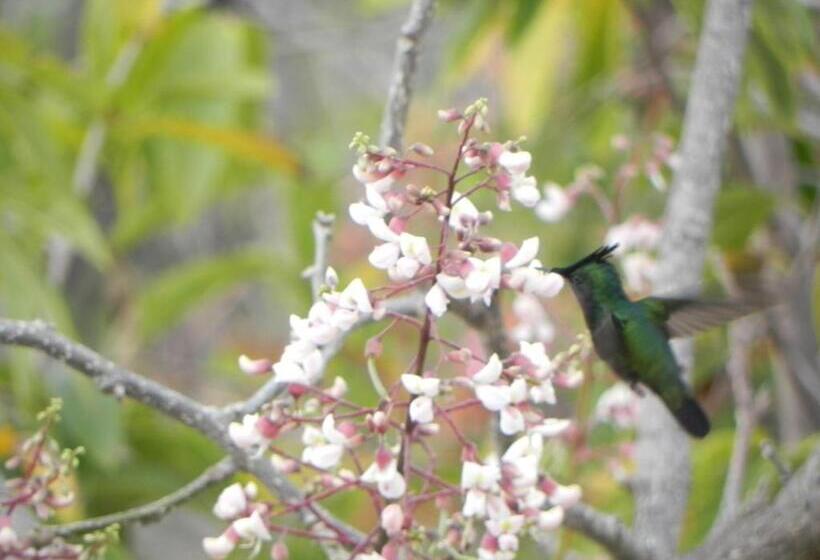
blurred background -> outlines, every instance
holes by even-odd
[[[311,293],[300,272],[313,260],[310,222],[318,209],[338,214],[331,260],[345,281],[359,275],[371,286],[384,281],[367,263],[369,236],[346,220],[346,204],[360,196],[347,143],[358,129],[377,137],[397,36],[408,6],[404,0],[215,0],[0,0],[0,316],[20,319],[47,318],[61,331],[121,363],[207,403],[225,404],[248,396],[258,383],[238,373],[238,354],[276,357],[288,338],[287,315],[307,309]],[[494,228],[516,240],[539,234],[545,264],[565,264],[599,245],[611,226],[633,215],[660,220],[671,172],[652,157],[678,137],[702,15],[702,0],[442,0],[423,49],[406,139],[434,145],[443,157],[457,148],[452,130],[436,121],[436,110],[488,97],[494,139],[526,137],[538,181],[570,185],[596,164],[601,191],[610,193],[627,163],[636,170],[609,224],[591,198],[583,198],[563,222],[547,225],[525,211],[501,217]],[[792,273],[796,257],[806,263],[784,309],[758,322],[750,369],[760,423],[753,441],[774,440],[793,458],[813,444],[820,422],[820,377],[818,373],[816,253],[804,235],[817,204],[820,127],[819,5],[815,0],[757,1],[738,102],[705,289],[716,294],[733,290],[732,277],[761,276],[776,284]],[[0,459],[10,454],[50,395],[62,396],[66,407],[58,436],[63,445],[87,447],[77,483],[80,500],[62,521],[107,513],[153,500],[192,479],[220,456],[218,448],[191,431],[139,405],[103,397],[85,379],[30,351],[0,350]],[[725,369],[732,344],[724,328],[699,336],[694,386],[716,425],[714,435],[694,445],[694,490],[683,538],[684,549],[698,544],[715,515],[733,439],[734,407]],[[553,448],[550,468],[583,485],[588,501],[628,519],[631,502],[619,479],[630,464],[618,459],[631,434],[592,422],[595,397],[614,380],[607,369],[591,360],[582,390],[561,395],[567,413],[589,427],[582,444]],[[208,511],[218,490],[210,491],[158,525],[130,530],[112,558],[200,557],[200,537],[221,530]],[[540,333],[556,352],[580,333],[581,316],[568,291],[544,306],[555,333]],[[361,346],[371,331],[354,334],[328,372],[347,376],[356,399],[372,400],[362,367]],[[566,530],[555,545],[556,558],[603,557],[601,550]],[[402,348],[414,331],[390,339],[381,371],[397,377],[407,358]],[[772,467],[753,452],[748,488],[774,476]],[[331,506],[353,517],[362,502],[350,497]],[[295,543],[291,557],[313,557],[306,545]],[[479,439],[484,427],[474,421],[467,429]],[[453,455],[451,475],[457,478],[459,457]]]

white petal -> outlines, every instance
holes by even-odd
[[[213,508],[214,515],[221,519],[227,520],[234,518],[243,513],[247,506],[247,498],[241,484],[235,483],[222,490]]]
[[[560,292],[564,285],[564,278],[557,273],[549,272],[541,274],[537,277],[534,285],[532,291],[535,295],[546,298],[555,296]]]
[[[331,444],[327,444],[304,448],[302,456],[302,460],[320,469],[330,469],[338,465],[343,453],[344,449],[341,445]]]
[[[437,317],[442,317],[447,310],[449,301],[443,289],[438,284],[434,284],[425,296],[425,303],[429,310]]]
[[[480,464],[470,461],[465,461],[462,466],[461,485],[461,489],[466,489],[476,487],[480,478],[482,470],[482,466]]]
[[[368,292],[363,282],[360,278],[354,278],[342,293],[343,297],[348,298],[354,302],[357,310],[361,313],[369,314],[373,312],[373,309]]]
[[[486,365],[485,365],[471,378],[475,383],[482,384],[489,384],[493,383],[499,379],[503,369],[503,366],[497,354],[495,352],[489,359]]]
[[[539,528],[543,530],[554,530],[562,525],[564,517],[564,509],[560,506],[555,506],[547,510],[539,513],[537,524]]]
[[[236,520],[233,524],[234,529],[243,539],[254,540],[258,539],[266,541],[272,538],[267,528],[258,511],[254,511],[252,515],[248,517]]]
[[[540,199],[540,194],[537,187],[535,177],[526,177],[512,185],[511,192],[513,198],[524,206],[530,208],[535,207]]]
[[[401,497],[406,492],[406,483],[403,477],[400,473],[396,472],[389,478],[378,482],[377,486],[380,493],[385,499],[396,499]]]
[[[537,255],[539,250],[539,237],[532,237],[523,241],[519,250],[505,265],[506,269],[511,269],[529,264]]]
[[[421,267],[421,263],[416,259],[409,257],[401,257],[389,271],[392,280],[397,281],[403,281],[411,279],[416,276]]]
[[[235,548],[235,544],[228,538],[224,535],[217,537],[207,537],[203,539],[203,548],[208,557],[214,560],[221,560],[227,557]]]
[[[463,299],[469,297],[470,292],[466,287],[464,279],[457,276],[453,276],[441,273],[436,276],[437,282],[450,297],[456,299]]]
[[[349,205],[349,214],[352,220],[356,223],[363,226],[367,225],[371,219],[380,219],[385,213],[363,202],[357,202]]]
[[[541,434],[546,437],[551,437],[559,435],[568,429],[571,424],[571,421],[566,419],[546,418],[544,421],[533,429],[535,432]]]
[[[571,209],[572,203],[570,199],[562,189],[557,184],[549,183],[544,187],[544,198],[537,205],[535,209],[536,215],[542,220],[549,223],[556,222],[563,218]]]
[[[398,259],[400,254],[400,249],[397,243],[392,242],[388,242],[376,246],[371,252],[368,257],[368,260],[373,267],[380,269],[385,270],[394,265]]]
[[[430,252],[426,238],[412,235],[407,233],[401,233],[399,241],[400,246],[403,255],[414,259],[418,261],[423,265],[429,265],[432,261]]]
[[[276,363],[273,367],[275,374],[275,382],[286,384],[292,383],[299,384],[307,384],[309,381],[303,369],[297,363],[280,361]]]
[[[503,434],[508,435],[513,435],[522,431],[525,429],[525,422],[524,417],[520,410],[514,407],[509,406],[502,409],[500,415],[500,428]]]
[[[383,241],[397,243],[399,240],[399,235],[392,230],[382,218],[375,218],[368,221],[367,225],[372,234],[377,238]]]
[[[476,396],[485,408],[491,411],[499,411],[509,404],[510,400],[510,387],[505,385],[500,386],[492,385],[480,385],[475,388]]]
[[[401,374],[401,381],[406,390],[410,393],[414,395],[420,395],[422,392],[421,383],[422,385],[422,379],[420,376],[413,374]]]
[[[517,175],[526,172],[530,167],[532,158],[530,153],[525,151],[519,151],[515,152],[505,151],[498,156],[498,164],[503,167],[504,167],[507,172],[513,175]]]
[[[467,492],[462,509],[462,514],[466,517],[484,517],[486,514],[486,496],[484,492],[473,490]]]
[[[410,419],[419,424],[426,424],[432,422],[434,419],[434,415],[433,402],[431,398],[426,396],[418,396],[410,403],[409,410]]]

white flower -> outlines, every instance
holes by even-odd
[[[597,402],[595,409],[595,416],[598,421],[603,421],[610,422],[621,428],[627,428],[633,426],[637,418],[638,406],[638,397],[625,383],[617,383],[601,394]]]
[[[490,357],[486,364],[477,372],[472,377],[473,382],[479,384],[491,384],[499,379],[503,370],[503,366],[496,352],[490,356]]]
[[[535,208],[536,217],[544,221],[550,223],[559,221],[567,214],[572,207],[572,200],[560,186],[554,183],[547,183],[544,188],[544,198],[539,202]]]
[[[446,312],[448,307],[449,299],[440,285],[436,282],[427,293],[424,300],[427,307],[436,317],[442,317]]]
[[[479,385],[475,387],[476,397],[480,400],[483,406],[488,410],[496,412],[501,410],[509,404],[511,399],[511,393],[509,385]]]
[[[505,151],[499,155],[497,160],[499,165],[505,169],[510,175],[517,175],[525,173],[529,168],[531,164],[532,158],[530,153],[525,151],[519,151],[515,152]]]
[[[519,409],[515,407],[507,406],[500,411],[500,421],[499,426],[502,433],[506,435],[513,435],[524,430],[526,426],[523,414]]]
[[[539,528],[543,530],[554,530],[562,525],[564,517],[564,509],[560,506],[555,506],[545,511],[540,511],[537,522]]]
[[[335,418],[331,415],[327,415],[323,421],[321,431],[310,425],[305,426],[301,442],[306,446],[302,453],[302,461],[321,469],[329,469],[337,466],[341,459],[347,439],[345,435],[335,428]]]
[[[448,296],[455,299],[463,299],[469,297],[470,293],[467,289],[463,278],[442,273],[436,275],[437,283]]]
[[[3,526],[0,530],[0,550],[7,550],[12,548],[18,546],[19,543],[17,535],[13,528],[9,526]]]
[[[400,505],[394,503],[386,506],[382,511],[380,516],[381,526],[389,537],[395,536],[401,532],[404,522],[404,513]]]
[[[386,270],[395,265],[399,258],[401,251],[399,245],[394,242],[388,242],[376,246],[371,252],[368,257],[370,264],[376,268],[383,270]]]
[[[465,517],[483,517],[487,515],[488,493],[498,491],[498,483],[501,476],[500,469],[495,465],[483,465],[467,460],[462,467],[461,488],[466,491],[462,512]]]
[[[512,306],[513,313],[519,322],[513,330],[513,336],[516,340],[548,342],[553,341],[555,334],[555,328],[537,297],[530,294],[519,294],[514,300]]]
[[[218,537],[207,537],[202,540],[203,548],[208,557],[214,560],[221,560],[227,557],[232,552],[235,547],[235,543],[224,534]]]
[[[542,342],[532,343],[524,341],[519,341],[519,352],[531,365],[533,369],[533,375],[537,378],[542,378],[550,374],[554,371],[554,367],[549,357]]]
[[[541,381],[539,385],[530,388],[530,400],[536,404],[542,403],[555,404],[556,402],[556,397],[554,387],[550,379],[547,378]]]
[[[479,211],[473,203],[468,197],[464,197],[457,192],[453,192],[453,200],[456,201],[450,209],[450,213],[448,219],[449,226],[459,232],[472,232],[477,228],[479,221]]]
[[[528,265],[537,255],[539,250],[539,237],[532,237],[523,241],[517,253],[503,265],[507,269],[512,269],[514,268]]]
[[[386,212],[386,210],[375,208],[363,202],[357,202],[351,204],[349,207],[349,215],[354,222],[359,225],[366,226],[373,219],[377,220],[382,219]]]
[[[518,535],[524,527],[525,519],[523,515],[510,515],[506,515],[489,519],[486,523],[487,530],[497,539],[499,550],[506,552],[515,552],[518,548]]]
[[[660,240],[661,229],[659,224],[650,221],[641,216],[634,216],[627,221],[613,227],[609,230],[604,241],[607,245],[618,244],[618,252],[626,252],[632,250],[651,250],[657,247]]]
[[[628,254],[623,258],[622,265],[626,285],[628,289],[634,292],[647,292],[651,290],[652,282],[657,267],[655,259],[643,252],[637,252]]]
[[[399,243],[401,250],[403,256],[414,260],[418,262],[422,265],[429,265],[432,261],[431,255],[426,238],[409,234],[404,231],[399,237]]]
[[[367,225],[372,235],[378,239],[388,242],[398,242],[400,235],[393,231],[383,219],[378,218],[376,219],[372,219],[367,222]]]
[[[518,267],[511,270],[508,277],[508,284],[512,289],[542,297],[553,297],[559,293],[564,284],[564,278],[555,272],[546,272],[541,269],[541,263],[533,259],[527,267]]]
[[[537,183],[535,178],[530,176],[517,175],[512,177],[512,181],[510,185],[511,194],[513,198],[527,208],[531,208],[536,206],[540,199],[540,194],[537,187]]]
[[[361,480],[367,483],[376,484],[379,491],[382,496],[387,499],[396,499],[401,497],[406,492],[406,482],[401,474],[397,469],[397,463],[395,459],[391,459],[383,468],[375,460],[362,475]]]
[[[565,485],[555,484],[555,486],[549,494],[550,499],[553,504],[567,508],[568,508],[576,504],[580,499],[582,495],[581,487],[575,484],[564,486]]]
[[[414,395],[423,395],[429,397],[434,397],[438,395],[440,390],[440,379],[433,377],[423,377],[413,374],[402,374],[401,381],[408,392]]]
[[[260,445],[266,440],[257,427],[257,423],[259,419],[259,414],[246,414],[241,423],[237,422],[231,422],[228,428],[229,437],[237,446],[243,449],[249,449]]]
[[[254,511],[251,516],[238,519],[233,523],[233,528],[242,539],[248,540],[254,542],[258,540],[267,541],[271,539],[271,535],[266,526],[258,511]]]
[[[373,309],[368,292],[363,282],[360,278],[354,278],[348,285],[339,296],[339,305],[365,315],[372,313]]]
[[[418,424],[427,424],[433,422],[435,414],[434,412],[433,401],[430,397],[422,396],[418,396],[412,400],[409,406],[409,414],[412,421]]]
[[[243,513],[247,507],[247,497],[241,484],[235,483],[224,489],[220,494],[213,508],[214,515],[221,519],[232,519]]]
[[[546,437],[553,437],[562,433],[568,429],[572,422],[568,419],[546,418],[540,423],[532,428],[533,431]]]
[[[485,260],[472,257],[467,260],[472,267],[464,279],[464,286],[467,291],[472,302],[483,300],[485,305],[489,305],[494,291],[500,286],[501,263],[500,258],[496,256]]]

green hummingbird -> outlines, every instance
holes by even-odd
[[[710,432],[710,421],[681,375],[681,368],[675,358],[669,343],[670,338],[689,336],[701,330],[724,323],[762,308],[761,302],[727,301],[713,301],[685,298],[648,297],[632,302],[624,292],[619,274],[608,258],[617,247],[616,244],[602,247],[570,266],[550,270],[563,276],[569,282],[582,310],[597,354],[604,361],[640,395],[639,383],[657,394],[682,427],[694,437],[703,438]]]

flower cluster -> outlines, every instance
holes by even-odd
[[[488,234],[494,211],[479,209],[474,199],[478,193],[492,193],[496,210],[509,211],[513,201],[528,209],[545,208],[551,191],[543,197],[529,171],[533,159],[519,141],[483,142],[472,134],[486,129],[486,102],[480,100],[463,111],[442,111],[442,120],[458,124],[458,149],[450,164],[439,164],[431,147],[415,143],[404,153],[372,146],[365,135],[357,134],[351,145],[359,155],[351,173],[361,186],[361,197],[349,206],[349,217],[375,239],[367,261],[385,274],[389,284],[369,291],[358,277],[340,291],[338,274],[328,267],[324,287],[305,317],[290,316],[291,340],[278,361],[240,357],[240,369],[253,376],[273,371],[273,381],[287,386],[287,393],[229,426],[229,437],[240,448],[267,455],[282,474],[297,478],[306,495],[296,504],[273,504],[256,500],[255,490],[235,484],[222,492],[213,512],[229,524],[221,535],[202,542],[208,556],[222,559],[239,545],[256,549],[275,534],[307,537],[353,549],[360,560],[423,555],[439,556],[444,545],[460,554],[473,553],[482,558],[514,558],[522,532],[551,530],[560,525],[565,507],[580,499],[579,486],[558,484],[543,469],[544,439],[565,437],[571,422],[545,412],[556,403],[556,387],[575,388],[583,378],[578,367],[579,345],[551,357],[543,342],[552,337],[548,332],[521,338],[516,352],[483,356],[465,347],[465,341],[442,338],[436,324],[458,303],[488,307],[503,289],[534,303],[555,296],[563,288],[563,277],[545,270],[538,258],[541,246],[537,236],[513,244]],[[354,326],[367,320],[388,322],[385,328],[367,344],[368,375],[381,399],[376,406],[364,406],[346,399],[347,383],[339,377],[328,387],[321,382],[328,355]],[[368,497],[381,524],[361,542],[353,542],[344,529],[327,522],[330,533],[321,535],[276,523],[276,518],[305,508],[314,514],[320,501],[346,491],[358,491]],[[385,386],[377,367],[383,339],[396,324],[411,325],[419,330],[418,349],[412,361]],[[496,459],[478,460],[478,446],[463,433],[457,414],[481,409],[494,417],[501,433],[518,439]],[[461,447],[464,464],[460,484],[438,474],[430,439],[447,437]],[[446,532],[434,538],[417,513],[419,506],[434,501],[444,516]],[[390,299],[416,291],[424,303],[419,317],[392,310]],[[441,188],[411,183],[431,177],[441,177]],[[270,554],[285,557],[286,545],[279,539]],[[426,363],[428,355],[438,350],[436,366]],[[483,522],[483,536],[477,538],[472,526]],[[455,499],[459,507],[447,507]]]
[[[83,449],[61,449],[57,442],[49,436],[49,431],[54,424],[59,421],[62,404],[59,399],[53,399],[48,407],[36,417],[42,426],[34,434],[23,441],[14,455],[6,461],[5,468],[20,472],[20,477],[6,479],[5,486],[8,497],[0,501],[0,558],[33,558],[89,559],[102,557],[107,547],[117,540],[118,526],[112,526],[103,531],[85,535],[83,544],[75,544],[67,542],[61,538],[54,538],[47,542],[34,543],[33,539],[19,536],[12,523],[14,512],[21,508],[29,508],[40,519],[49,519],[55,511],[70,506],[74,500],[74,495],[70,488],[70,479],[78,465]]]

